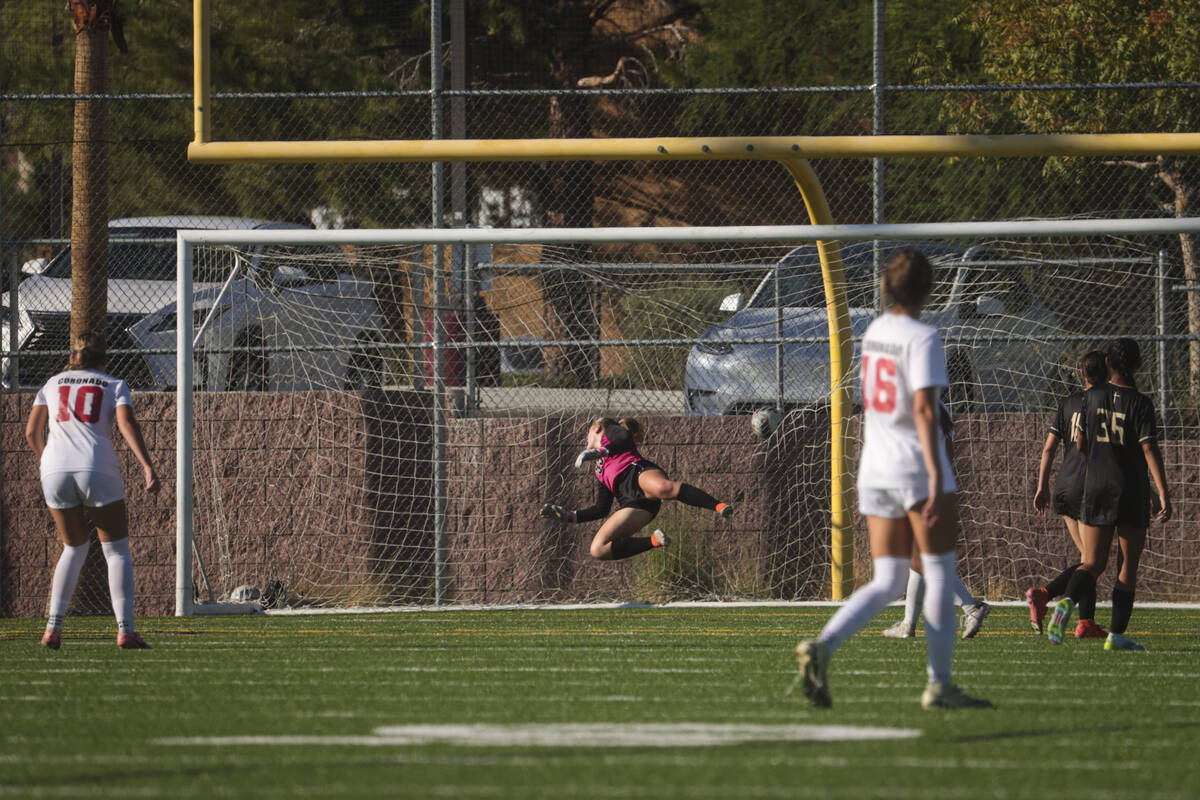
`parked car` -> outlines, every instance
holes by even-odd
[[[339,248],[328,246],[304,248],[270,246],[249,248],[250,258],[233,258],[230,251],[198,250],[193,297],[193,320],[197,334],[195,384],[199,389],[295,389],[340,382],[353,386],[376,383],[382,373],[378,349],[380,317],[369,283],[355,276],[352,263]],[[168,389],[175,387],[176,297],[176,230],[181,229],[297,229],[305,226],[235,217],[178,216],[119,219],[109,223],[108,341],[111,370],[136,388]],[[41,273],[25,279],[18,287],[19,351],[36,351],[20,358],[20,385],[37,387],[65,364],[70,321],[71,250],[58,254]],[[2,335],[7,344],[10,294],[4,294]],[[5,360],[5,375],[11,377],[11,367]]]
[[[686,410],[695,415],[746,414],[781,401],[785,407],[812,406],[827,403],[830,391],[828,329],[822,275],[815,245],[794,248],[766,275],[745,304],[740,293],[724,298],[721,309],[735,312],[730,319],[707,330],[688,355],[684,386]],[[951,384],[947,398],[955,411],[1039,407],[1054,374],[1053,360],[1041,351],[1037,339],[1057,330],[1058,318],[1039,303],[1019,268],[1010,261],[990,263],[986,249],[917,243],[935,265],[936,287],[922,319],[939,328],[945,341]],[[860,350],[858,341],[873,317],[877,279],[873,264],[873,242],[859,242],[841,246],[856,364]],[[748,343],[737,340],[775,338],[780,317],[783,338],[794,340],[783,344],[782,370],[777,372],[775,343]],[[885,260],[889,252],[905,243],[884,243]],[[779,276],[777,301],[776,270]]]

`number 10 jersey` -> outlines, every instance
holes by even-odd
[[[41,459],[41,475],[63,472],[94,471],[121,477],[121,465],[112,445],[111,434],[117,405],[132,405],[131,393],[125,381],[97,370],[77,369],[63,372],[51,377],[37,394],[33,405],[45,405],[48,410],[48,440]]]

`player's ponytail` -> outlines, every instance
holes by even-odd
[[[1105,354],[1097,350],[1091,350],[1084,354],[1080,362],[1080,369],[1085,379],[1089,384],[1098,385],[1106,382],[1108,377]]]
[[[1139,346],[1135,340],[1128,338],[1119,338],[1111,341],[1107,348],[1106,357],[1110,371],[1124,383],[1136,389],[1135,373],[1140,369],[1142,362]]]
[[[610,425],[614,424],[618,424],[618,421],[612,418],[606,417],[598,417],[593,419],[588,429],[593,429],[599,427],[602,431]]]
[[[898,250],[890,257],[881,279],[881,290],[886,305],[898,305],[908,308],[919,308],[923,306],[933,286],[933,268],[924,253],[917,248],[907,247]]]
[[[71,350],[72,360],[68,363],[67,368],[73,368],[96,369],[101,367],[107,362],[106,347],[106,339],[104,335],[91,330],[85,330],[73,337]]]
[[[618,420],[618,424],[627,429],[635,445],[639,446],[643,443],[645,436],[645,430],[641,423],[635,419],[626,417]]]

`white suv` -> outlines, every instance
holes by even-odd
[[[348,257],[336,247],[267,247],[250,248],[250,258],[233,258],[229,251],[200,250],[194,287],[194,330],[198,333],[195,384],[200,389],[302,389],[337,381],[353,387],[377,382],[382,372],[378,347],[380,316],[368,281],[358,278]],[[233,229],[304,228],[294,224],[233,217],[176,216],[117,219],[109,224],[108,343],[111,371],[136,388],[166,389],[175,387],[176,230],[181,229]],[[71,269],[69,248],[58,254],[41,273],[21,281],[17,294],[20,386],[38,386],[65,365],[70,321]],[[0,346],[8,345],[10,292],[0,299],[3,304]],[[11,382],[11,359],[5,359],[5,380]]]
[[[828,330],[822,277],[816,249],[810,245],[793,249],[766,275],[744,306],[740,294],[726,297],[721,309],[735,312],[729,320],[708,329],[688,355],[684,386],[686,412],[694,415],[748,414],[763,406],[813,406],[827,403],[830,391]],[[989,261],[985,249],[913,242],[935,265],[936,286],[922,319],[939,328],[944,338],[951,383],[947,398],[955,412],[978,410],[1017,410],[1042,407],[1046,394],[1054,390],[1056,352],[1043,352],[1054,333],[1060,333],[1056,316],[1039,303],[1015,261]],[[841,246],[856,364],[860,338],[875,314],[873,306],[877,281],[873,266],[873,242],[860,242]],[[778,338],[783,338],[781,368],[777,368],[777,345],[738,340]],[[885,260],[892,250],[906,243],[883,243]],[[776,271],[780,281],[776,300]]]

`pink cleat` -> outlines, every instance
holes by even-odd
[[[58,650],[61,646],[61,633],[57,631],[46,630],[43,635],[41,642],[42,646],[52,650]]]
[[[1026,591],[1025,595],[1030,611],[1030,621],[1032,629],[1039,634],[1043,633],[1043,624],[1049,600],[1047,591],[1043,588],[1031,588]]]
[[[133,631],[128,633],[119,633],[117,637],[117,646],[122,649],[138,650],[145,649],[151,649],[151,646],[140,637],[141,636]]]

